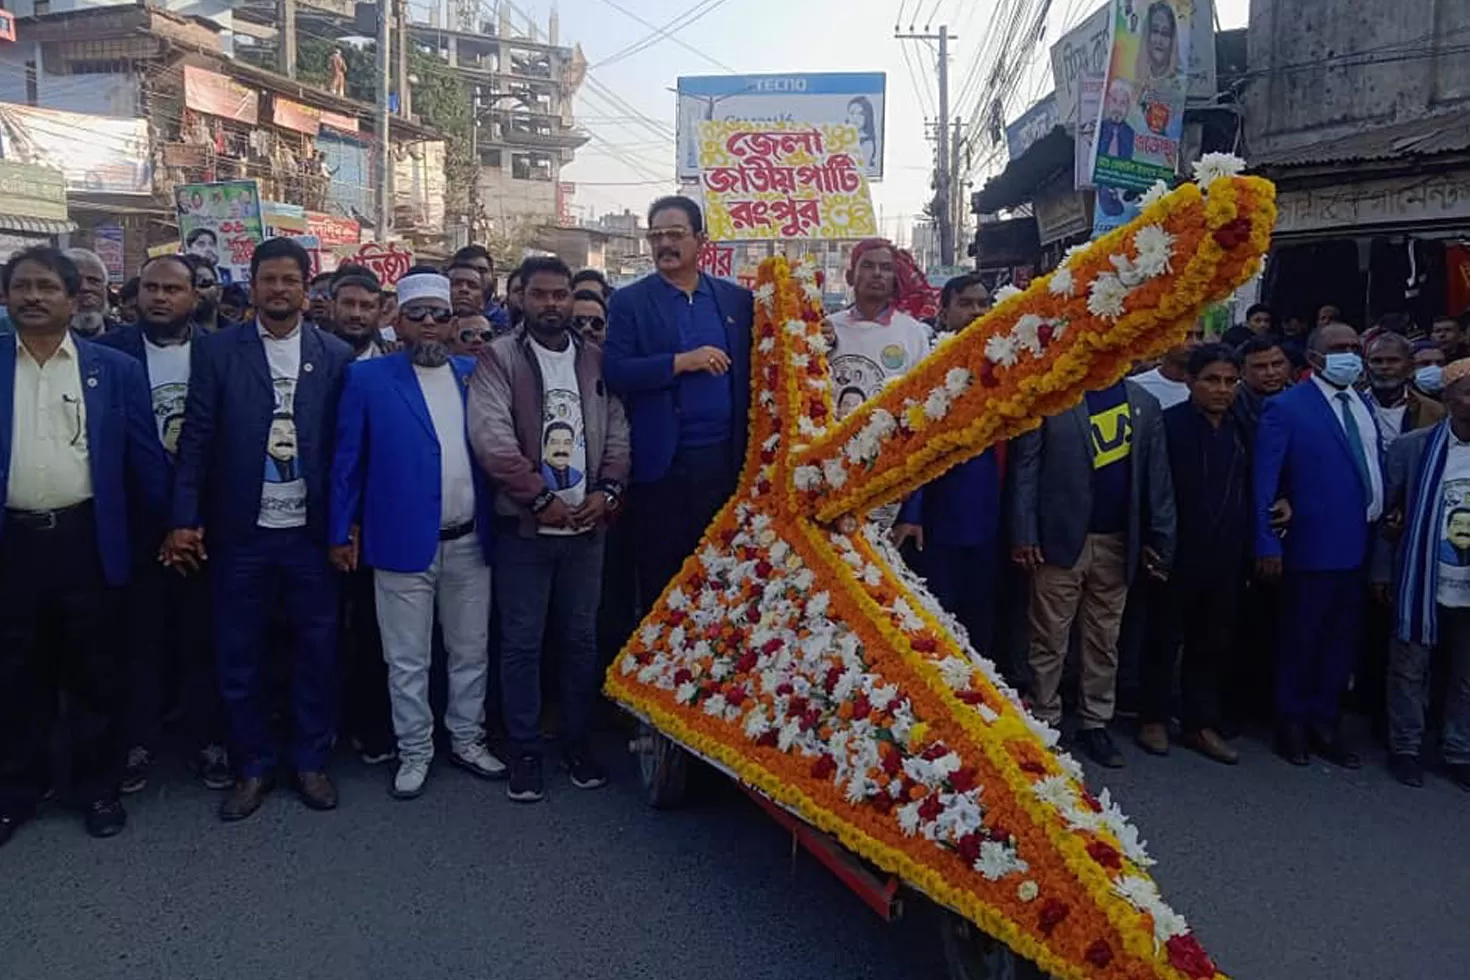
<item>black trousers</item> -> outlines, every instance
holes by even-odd
[[[116,795],[124,753],[120,728],[124,709],[127,645],[119,630],[118,591],[106,585],[100,563],[93,510],[89,502],[60,513],[54,526],[42,527],[11,511],[0,534],[0,812],[17,817],[29,817],[51,783],[50,740],[64,699],[67,727],[65,741],[70,753],[70,781],[65,796],[80,804]]]
[[[184,747],[189,751],[224,742],[224,728],[211,629],[210,595],[207,569],[185,576],[148,558],[139,560],[133,581],[126,591],[128,631],[131,661],[128,673],[128,702],[124,732],[126,747],[140,746],[153,751],[159,750],[165,717],[173,710]]]
[[[734,492],[738,476],[734,468],[729,444],[695,448],[680,449],[665,476],[656,481],[635,485],[629,495],[636,536],[636,562],[641,610],[646,613],[697,547],[708,525]]]
[[[1164,584],[1152,583],[1149,608],[1149,631],[1143,654],[1141,721],[1167,724],[1172,714],[1175,668],[1179,665],[1179,686],[1182,699],[1181,721],[1184,732],[1195,732],[1220,725],[1224,681],[1231,652],[1231,630],[1238,602],[1239,569],[1232,565],[1217,575],[1196,575]]]
[[[358,740],[367,748],[391,748],[395,745],[391,719],[386,662],[384,658],[375,607],[374,572],[366,566],[362,566],[343,579],[342,600],[341,661],[344,671],[343,723],[347,735]]]

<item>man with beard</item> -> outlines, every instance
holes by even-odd
[[[340,267],[332,281],[332,312],[330,316],[337,335],[351,347],[357,361],[370,360],[390,352],[383,341],[379,321],[382,303],[382,290],[376,277],[368,267],[353,264]]]
[[[8,268],[9,301],[17,332],[0,343],[0,475],[4,479],[0,513],[0,847],[31,817],[50,784],[57,706],[64,696],[67,709],[65,794],[83,809],[86,829],[93,837],[110,837],[124,830],[127,816],[117,797],[122,761],[123,663],[110,639],[120,591],[131,578],[135,541],[165,509],[168,466],[158,443],[142,369],[126,355],[76,338],[69,329],[80,288],[80,276],[73,262],[54,248],[39,246],[18,253]]]
[[[497,334],[507,332],[513,324],[507,309],[496,301],[495,293],[496,281],[493,258],[483,245],[471,244],[455,252],[446,273],[450,275],[452,287],[454,283],[453,270],[457,268],[473,268],[479,277],[479,288],[475,311],[485,316]],[[455,309],[456,315],[463,315],[456,299]]]
[[[507,325],[501,332],[507,331],[521,325],[523,314],[523,282],[519,267],[509,273],[506,278],[505,308],[507,315]]]
[[[208,581],[205,573],[180,575],[156,561],[156,544],[166,528],[156,525],[141,541],[129,602],[129,639],[133,663],[129,679],[129,707],[125,729],[128,751],[121,789],[125,793],[137,793],[146,787],[154,758],[160,747],[163,720],[171,695],[179,710],[195,770],[207,789],[226,789],[234,782],[225,750],[208,615]],[[158,437],[170,459],[174,455],[189,386],[191,349],[196,330],[195,269],[186,256],[169,254],[146,261],[138,281],[139,323],[122,325],[97,341],[132,356],[141,366],[149,385]]]
[[[294,640],[292,670],[293,766],[299,793],[309,808],[334,809],[338,794],[325,771],[336,723],[338,575],[327,560],[326,519],[330,458],[340,383],[353,354],[346,344],[303,321],[310,262],[304,248],[288,238],[274,238],[257,247],[251,259],[251,285],[258,321],[197,338],[178,454],[171,531],[161,554],[167,564],[192,569],[211,559],[215,634],[221,687],[237,770],[236,788],[219,809],[223,821],[243,820],[258,810],[273,785],[277,754],[269,729],[264,674],[269,655],[266,629],[273,612],[281,609]],[[289,445],[291,459],[280,459]]]
[[[92,251],[80,248],[71,248],[65,254],[74,263],[81,278],[81,283],[76,302],[76,309],[71,322],[71,329],[81,337],[89,339],[99,336],[112,326],[107,314],[108,304],[108,275],[105,263]]]
[[[749,290],[699,271],[698,252],[707,239],[701,207],[688,197],[657,199],[650,208],[648,238],[658,272],[616,292],[609,304],[605,368],[608,387],[625,401],[632,433],[633,523],[639,546],[638,585],[646,603],[652,603],[696,547],[710,521],[732,494],[745,453],[749,408],[753,296]]]
[[[308,293],[308,318],[312,324],[321,329],[333,333],[332,310],[334,272],[322,272],[312,277]]]
[[[456,261],[449,266],[445,273],[450,284],[452,309],[456,317],[460,317],[483,314],[484,304],[484,292],[481,273],[476,267],[463,262]]]
[[[218,271],[214,264],[202,257],[195,255],[184,255],[184,260],[192,268],[194,289],[197,298],[194,314],[194,321],[202,333],[211,333],[236,325],[233,321],[222,313],[220,304],[222,292]]]
[[[478,357],[485,347],[496,336],[489,320],[481,314],[471,313],[463,316],[457,315],[451,326],[448,342],[451,352],[457,356],[465,356],[473,359]]]
[[[485,747],[485,724],[490,606],[490,494],[470,455],[465,423],[465,390],[474,362],[452,357],[445,341],[453,319],[448,279],[430,267],[416,267],[398,281],[398,334],[404,345],[400,352],[352,366],[339,409],[330,524],[331,559],[339,570],[351,574],[362,564],[371,567],[400,764],[389,791],[397,799],[415,798],[423,793],[434,753],[434,719],[428,695],[436,604],[447,653],[448,693],[443,723],[451,738],[450,762],[484,779],[504,778],[506,766]]]
[[[602,377],[600,348],[583,340],[571,326],[571,271],[560,259],[537,257],[523,263],[525,328],[491,343],[474,372],[469,399],[471,441],[481,466],[497,488],[495,511],[500,530],[495,553],[495,579],[501,627],[501,683],[507,730],[514,747],[508,797],[517,802],[538,802],[544,794],[540,748],[541,662],[548,626],[560,661],[562,758],[574,787],[591,790],[606,784],[606,774],[591,753],[588,742],[590,716],[598,682],[597,628],[606,524],[620,503],[630,463],[627,425],[620,402],[609,394]],[[543,457],[543,445],[552,449],[562,459]],[[547,463],[555,474],[548,482]]]

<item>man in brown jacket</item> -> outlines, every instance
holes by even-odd
[[[479,462],[496,486],[495,597],[501,624],[501,675],[504,715],[514,750],[508,794],[516,802],[536,802],[544,796],[539,752],[541,693],[540,660],[549,617],[560,662],[563,760],[574,786],[588,790],[604,785],[607,777],[587,748],[588,720],[597,686],[596,621],[600,598],[605,528],[609,516],[619,507],[630,466],[628,425],[620,402],[608,393],[603,382],[601,348],[584,342],[571,327],[571,271],[559,258],[529,258],[523,266],[523,327],[494,341],[480,358],[468,395],[470,439]]]

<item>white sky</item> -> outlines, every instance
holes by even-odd
[[[562,44],[580,42],[592,67],[591,78],[659,123],[672,128],[675,116],[672,89],[679,75],[724,74],[709,58],[740,72],[882,71],[887,73],[885,180],[873,188],[887,234],[902,238],[927,197],[934,147],[924,138],[926,109],[932,119],[935,102],[935,57],[927,44],[895,41],[893,31],[901,0],[686,0],[557,0]],[[578,121],[595,135],[562,177],[577,184],[574,203],[585,214],[629,208],[640,212],[654,196],[667,191],[673,172],[674,146],[608,103],[592,86],[584,86],[576,102]],[[951,86],[957,89],[978,55],[991,13],[1001,0],[904,0],[904,27],[947,24],[958,38],[951,46]],[[1050,87],[1045,49],[1100,4],[1095,0],[1052,0],[1047,33],[1022,92],[1044,94]],[[672,36],[661,40],[633,56],[599,69],[597,63],[654,33],[615,5],[659,27],[690,10],[711,3],[716,5],[694,23]],[[1217,0],[1218,18],[1223,29],[1245,25],[1250,0]],[[521,0],[515,4],[545,27],[553,0]],[[636,167],[615,158],[614,153],[630,158]],[[904,46],[916,70],[905,63]]]

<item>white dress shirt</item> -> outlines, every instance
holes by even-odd
[[[1382,515],[1384,496],[1382,474],[1378,452],[1381,436],[1373,415],[1362,396],[1352,388],[1338,389],[1327,382],[1314,371],[1312,381],[1327,402],[1333,417],[1346,434],[1338,394],[1349,395],[1348,401],[1364,451],[1366,465],[1370,480],[1370,495],[1366,518],[1371,524]]]
[[[16,333],[17,350],[12,410],[12,443],[5,507],[33,511],[58,510],[84,502],[93,496],[86,425],[87,417],[76,344],[69,330],[56,351],[44,364],[38,362]]]

